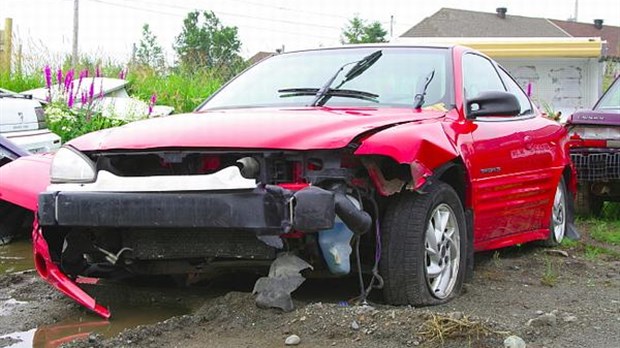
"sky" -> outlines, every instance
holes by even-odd
[[[242,43],[241,55],[247,58],[259,51],[272,51],[282,47],[287,51],[339,44],[341,32],[351,18],[356,15],[369,21],[379,21],[388,32],[397,37],[422,20],[444,7],[489,12],[495,12],[496,7],[506,7],[509,15],[517,15],[558,19],[565,20],[575,15],[575,0],[392,0],[220,0],[79,0],[79,51],[92,57],[112,59],[119,62],[126,62],[130,57],[132,44],[140,41],[142,24],[148,23],[170,60],[175,56],[172,47],[175,38],[181,31],[183,20],[188,12],[196,9],[213,11],[225,26],[238,26],[239,37]],[[71,52],[73,21],[73,0],[0,0],[0,27],[4,27],[4,18],[9,17],[13,19],[13,31],[22,47],[25,58],[35,59],[61,57]],[[620,26],[620,0],[578,0],[577,21],[590,23],[595,19],[603,19],[605,24]]]

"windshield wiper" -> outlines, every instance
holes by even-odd
[[[359,76],[374,64],[382,55],[382,51],[378,50],[366,56],[358,61],[347,63],[341,66],[331,78],[320,88],[292,88],[279,90],[280,93],[293,93],[281,97],[288,97],[306,95],[316,95],[309,106],[323,106],[331,96],[338,96],[358,98],[367,100],[371,100],[378,97],[378,95],[366,92],[350,90],[340,90],[339,88],[347,82]],[[330,87],[343,69],[350,64],[355,64],[345,75],[344,79],[334,88]]]
[[[435,74],[435,70],[433,69],[426,77],[423,86],[414,97],[414,108],[419,110],[424,103],[427,89]]]
[[[379,95],[372,93],[363,91],[344,89],[334,89],[330,88],[325,92],[323,96],[326,97],[336,96],[339,97],[347,97],[365,100],[367,101],[378,102],[376,99]],[[288,93],[280,96],[282,98],[302,96],[315,95],[318,93],[319,89],[317,88],[290,88],[278,90],[279,93]]]

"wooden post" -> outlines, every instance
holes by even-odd
[[[12,18],[5,18],[5,24],[3,32],[2,30],[3,42],[3,49],[1,53],[2,55],[2,70],[10,74],[11,70],[12,45]]]

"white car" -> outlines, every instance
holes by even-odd
[[[61,138],[47,128],[43,109],[39,101],[33,100],[31,95],[14,93],[6,90],[0,89],[0,134],[22,148],[32,153],[41,153],[54,151],[61,146]]]

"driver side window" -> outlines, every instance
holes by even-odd
[[[479,93],[487,91],[506,91],[506,90],[497,72],[491,62],[487,59],[476,54],[468,53],[463,56],[462,66],[463,70],[463,82],[465,99],[475,98]]]

